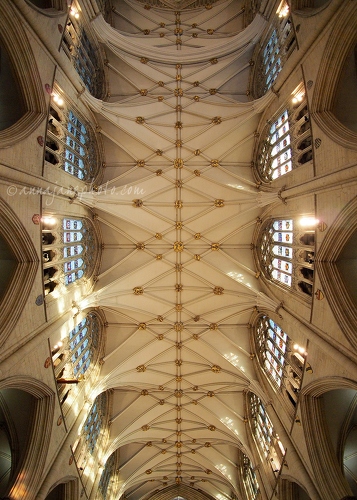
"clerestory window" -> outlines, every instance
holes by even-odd
[[[54,217],[42,217],[42,244],[43,272],[45,295],[52,293],[56,288],[58,292],[61,285],[66,287],[84,277],[89,277],[92,273],[94,266],[98,247],[97,242],[91,222],[87,219],[74,219],[66,218],[58,219]]]
[[[73,384],[67,381],[80,381],[93,363],[96,357],[100,340],[101,325],[96,312],[90,312],[70,331],[67,338],[52,347],[52,359],[58,386],[58,390],[61,404],[63,405],[68,398]]]
[[[99,161],[98,152],[95,135],[91,127],[65,99],[59,91],[55,90],[52,94],[51,104],[47,131],[45,155],[45,161],[61,168],[66,172],[75,177],[83,181],[93,181],[98,172]]]
[[[273,85],[278,75],[281,71],[287,59],[289,58],[296,46],[296,39],[291,18],[289,15],[289,9],[285,1],[280,5],[275,19],[262,44],[262,49],[258,57],[256,65],[258,69],[255,75],[255,93],[257,98],[263,96]]]
[[[64,34],[62,43],[62,47],[65,53],[72,63],[78,75],[89,92],[96,98],[101,99],[104,97],[104,93],[105,81],[103,65],[99,47],[89,33],[89,31],[84,25],[83,14],[76,2],[73,2],[70,11],[69,17]]]
[[[290,172],[294,169],[302,165],[311,161],[313,157],[312,148],[312,141],[308,109],[304,91],[300,90],[292,100],[291,104],[281,111],[269,121],[262,134],[263,138],[257,148],[256,172],[260,180],[264,182],[270,182]]]
[[[108,459],[106,463],[99,482],[98,489],[102,496],[103,500],[108,500],[106,499],[109,498],[110,491],[109,493],[110,480],[113,476],[115,472],[115,453],[113,453]]]
[[[243,477],[243,483],[247,493],[248,498],[251,500],[257,500],[259,493],[259,486],[256,475],[250,460],[246,455],[243,455],[242,473]]]
[[[255,340],[258,356],[260,363],[272,384],[274,388],[278,391],[291,402],[293,406],[296,406],[301,383],[304,361],[302,354],[293,347],[290,339],[286,333],[269,317],[264,315],[258,318],[255,329]]]
[[[94,402],[90,410],[85,422],[83,426],[83,433],[87,451],[91,454],[94,452],[104,421],[106,413],[107,399],[105,391],[97,397]]]
[[[312,296],[313,291],[315,242],[315,229],[308,229],[301,226],[292,219],[269,220],[264,226],[261,231],[259,252],[261,265],[265,276],[272,281],[286,288],[295,290],[305,295]]]
[[[285,452],[284,448],[277,434],[261,400],[255,395],[255,394],[251,393],[249,395],[250,419],[252,429],[258,448],[265,459],[268,460],[274,473],[278,474],[282,465]]]

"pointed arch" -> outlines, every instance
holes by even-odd
[[[20,443],[19,459],[13,472],[8,487],[7,495],[11,498],[23,498],[25,491],[27,500],[35,500],[46,459],[50,441],[53,421],[55,400],[55,394],[47,385],[40,381],[27,376],[14,376],[0,381],[0,394],[5,396],[3,399],[8,402],[7,407],[10,410],[7,411],[8,419],[14,422],[14,428],[19,427],[19,423],[15,421],[18,416],[23,414],[23,400],[26,394],[28,399],[32,402],[32,410],[30,415],[25,414],[25,419],[30,421],[28,431],[28,438],[26,443],[24,442],[22,448]]]
[[[334,24],[333,29],[329,37],[316,81],[313,97],[310,108],[317,125],[323,130],[326,135],[344,147],[357,151],[357,132],[351,129],[342,123],[334,113],[334,108],[339,84],[343,74],[345,63],[349,55],[357,44],[356,20],[357,18],[357,6],[355,2],[348,2],[344,11]],[[348,96],[354,99],[353,103],[349,99],[349,107],[357,105],[354,96]]]
[[[5,2],[0,2],[0,25],[1,41],[8,54],[10,62],[24,102],[24,113],[16,122],[5,129],[0,131],[0,148],[8,147],[22,140],[32,133],[47,116],[45,96],[35,58],[22,24],[15,11],[11,3]]]
[[[351,494],[348,485],[334,451],[324,413],[323,400],[322,396],[327,392],[335,390],[352,389],[357,390],[357,382],[346,378],[332,377],[325,377],[312,383],[304,387],[301,393],[300,404],[302,419],[302,423],[304,427],[306,443],[319,492],[324,499],[331,500],[347,497]]]
[[[55,17],[61,15],[67,11],[67,3],[63,0],[25,0],[27,4],[28,4],[35,10],[46,16],[51,17]]]
[[[33,284],[39,263],[39,259],[36,250],[28,233],[17,216],[6,202],[0,198],[0,233],[1,237],[11,251],[16,265],[11,277],[9,280],[3,295],[0,301],[0,345],[6,340],[15,326],[19,319],[27,300]]]
[[[55,483],[50,489],[47,495],[45,500],[58,500],[58,498],[65,500],[74,500],[78,498],[79,490],[78,481],[78,477],[68,476],[70,477],[61,478],[61,480]]]
[[[357,321],[357,314],[356,299],[351,291],[340,263],[345,257],[344,251],[354,245],[357,232],[357,198],[349,202],[334,221],[321,244],[316,262],[316,269],[319,275],[321,283],[321,287],[325,294],[333,313],[347,338],[354,347],[357,347],[356,331]],[[355,276],[352,269],[349,273],[349,279]]]

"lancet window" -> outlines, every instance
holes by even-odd
[[[272,423],[260,399],[255,394],[251,393],[249,394],[250,415],[252,430],[259,449],[264,458],[269,461],[274,473],[277,474],[280,470],[285,452],[284,448],[280,440],[278,435],[275,431]]]
[[[97,243],[92,225],[88,219],[80,219],[45,217],[42,220],[42,246],[44,286],[46,295],[53,292],[60,285],[68,286],[86,276],[90,276],[93,270],[96,255]]]
[[[260,252],[260,258],[265,276],[272,281],[286,288],[295,290],[305,295],[312,296],[313,291],[315,243],[315,228],[310,229],[302,226],[292,219],[280,219],[269,221],[264,227],[261,233]]]
[[[47,131],[45,157],[46,161],[61,168],[66,172],[83,181],[93,181],[98,171],[99,160],[94,132],[77,111],[68,104],[58,91],[55,90],[52,94],[51,104]]]
[[[88,30],[84,26],[84,22],[82,18],[83,14],[75,2],[73,2],[70,11],[69,17],[64,34],[62,44],[62,48],[70,60],[88,91],[95,97],[99,99],[103,99],[105,81],[102,60],[98,47],[90,35]]]
[[[299,346],[293,346],[291,340],[283,330],[272,319],[267,316],[260,316],[256,324],[255,335],[256,348],[261,365],[268,376],[274,388],[288,398],[295,407],[300,389],[304,362],[304,351],[299,353]]]
[[[312,148],[312,141],[308,109],[304,90],[300,91],[289,106],[275,116],[268,124],[266,128],[263,132],[264,139],[259,145],[256,166],[259,179],[265,182],[269,182],[282,176],[303,164],[311,161],[313,157]]]
[[[292,21],[289,15],[289,9],[286,2],[282,1],[278,10],[278,15],[263,44],[263,49],[258,58],[258,73],[256,76],[256,91],[257,97],[261,97],[271,88],[284,65],[286,60],[288,59],[296,46],[296,39],[293,27]]]

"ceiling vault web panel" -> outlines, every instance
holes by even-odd
[[[101,376],[95,394],[111,388],[113,397],[108,455],[120,449],[120,494],[131,500],[154,498],[166,500],[182,495],[195,500],[240,498],[237,469],[239,450],[251,455],[246,429],[243,394],[257,383],[250,354],[249,322],[253,309],[274,310],[279,306],[259,289],[251,249],[252,234],[258,219],[267,203],[281,203],[276,192],[260,193],[250,168],[256,132],[262,111],[272,98],[270,94],[254,102],[247,98],[250,61],[255,46],[267,22],[258,14],[248,27],[243,26],[243,2],[230,0],[213,2],[190,0],[131,1],[115,0],[111,27],[100,15],[91,22],[107,54],[110,95],[108,102],[97,101],[86,90],[81,96],[96,115],[105,150],[104,184],[95,192],[81,193],[80,201],[94,210],[103,234],[103,260],[94,292],[80,307],[101,306],[105,312],[107,323],[107,341]]]

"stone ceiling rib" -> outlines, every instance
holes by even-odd
[[[234,53],[251,43],[258,40],[263,32],[267,22],[258,14],[250,25],[243,31],[234,36],[226,38],[222,43],[211,43],[209,47],[201,47],[197,49],[190,48],[186,53],[182,49],[179,54],[177,52],[177,47],[173,45],[171,50],[167,46],[163,52],[160,47],[152,46],[148,37],[143,38],[141,42],[139,37],[125,35],[110,27],[105,21],[101,15],[97,16],[92,22],[93,27],[99,40],[104,43],[115,53],[119,50],[118,54],[122,51],[137,56],[144,57],[167,64],[176,64],[178,61],[186,64],[200,64],[205,60],[209,60],[213,58],[219,58],[228,54]]]
[[[237,468],[239,449],[250,454],[245,422],[245,391],[257,382],[251,357],[248,324],[255,307],[274,311],[280,306],[260,292],[251,249],[252,234],[266,203],[279,202],[277,193],[260,194],[252,174],[251,159],[262,111],[273,97],[252,102],[246,94],[251,58],[256,44],[267,23],[260,15],[243,30],[242,0],[212,2],[212,9],[199,8],[180,12],[154,7],[148,9],[135,1],[113,0],[116,10],[112,28],[99,16],[91,22],[107,53],[109,86],[113,93],[106,102],[95,99],[86,91],[80,97],[96,116],[106,153],[105,183],[95,192],[82,193],[77,200],[94,210],[103,235],[103,261],[93,293],[79,307],[101,306],[107,318],[107,343],[100,379],[94,393],[112,388],[113,396],[108,456],[119,447],[120,465],[120,492],[129,500],[152,498],[171,500],[181,492],[192,500],[239,497]],[[182,28],[181,43],[177,44],[176,27]],[[192,24],[196,20],[198,36],[193,38]]]

